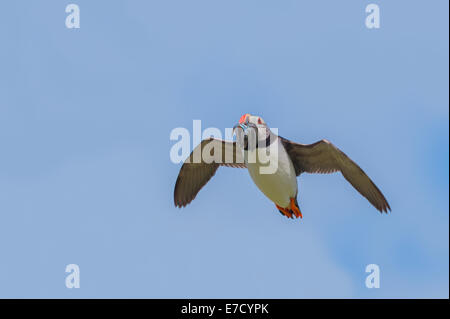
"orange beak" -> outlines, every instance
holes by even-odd
[[[247,113],[247,114],[242,115],[239,121],[239,124],[241,124],[245,123],[247,119],[247,118],[251,115]]]

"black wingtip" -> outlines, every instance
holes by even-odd
[[[382,204],[384,205],[376,209],[382,214],[385,213],[385,214],[389,214],[392,211],[390,206],[388,202],[387,201]]]

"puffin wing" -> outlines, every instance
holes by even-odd
[[[223,166],[245,168],[246,166],[242,152],[237,147],[235,142],[230,142],[218,139],[210,138],[202,141],[193,151],[185,161],[181,168],[175,185],[174,194],[174,200],[175,206],[183,207],[190,203],[196,196],[200,190],[215,174],[219,166]]]
[[[297,176],[304,172],[311,173],[331,173],[340,171],[347,181],[379,211],[387,213],[391,209],[387,201],[384,196],[378,188],[362,169],[343,152],[327,140],[323,140],[309,145],[295,143],[280,137],[281,140],[293,163]]]

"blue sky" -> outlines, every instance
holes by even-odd
[[[449,188],[448,1],[371,1],[381,7],[381,29],[365,28],[365,7],[370,1],[136,1],[73,1],[81,8],[81,29],[69,30],[64,26],[66,1],[36,1],[5,1],[0,12],[0,229],[0,297],[82,298],[99,297],[183,297],[348,298],[448,297],[449,285]],[[278,213],[274,205],[253,185],[247,171],[223,167],[188,207],[179,210],[173,206],[173,189],[180,166],[169,161],[170,131],[177,126],[191,129],[194,118],[202,120],[203,127],[231,128],[244,113],[259,114],[284,137],[303,143],[311,143],[326,137],[356,161],[385,193],[393,213],[382,216],[339,175],[302,175],[299,179],[299,199],[303,220],[287,220]],[[381,288],[365,288],[365,265],[373,263],[380,265]],[[78,263],[81,277],[79,290],[65,288],[65,266]]]

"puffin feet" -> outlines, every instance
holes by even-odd
[[[288,218],[294,219],[293,215],[294,216],[297,218],[302,218],[302,214],[298,206],[297,200],[294,198],[290,198],[290,206],[286,208],[281,207],[276,204],[275,204],[280,213]]]

